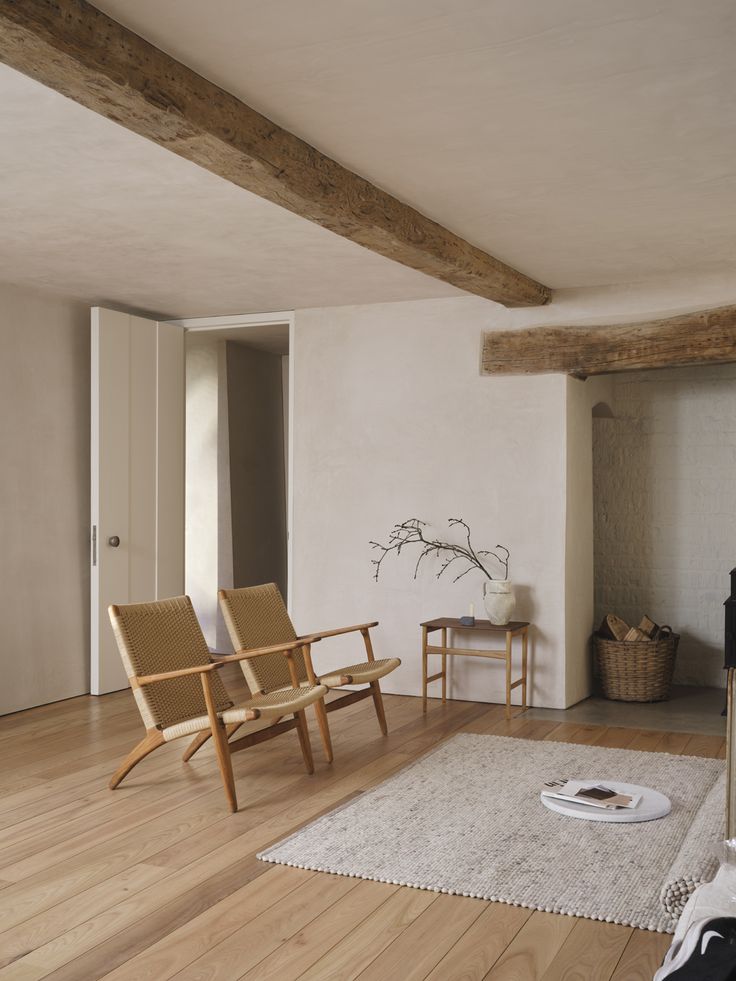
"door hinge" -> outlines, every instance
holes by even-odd
[[[92,565],[93,567],[97,565],[97,526],[93,524],[92,529]]]

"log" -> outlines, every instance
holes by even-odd
[[[636,627],[631,627],[623,639],[626,642],[632,642],[649,641],[652,639],[645,632]]]
[[[646,634],[649,639],[655,639],[659,632],[660,628],[651,618],[644,614],[638,626],[638,630]]]
[[[624,640],[630,629],[629,625],[619,617],[614,614],[609,614],[603,619],[598,632],[600,636],[611,640],[619,641]]]

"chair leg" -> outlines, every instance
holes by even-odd
[[[327,761],[330,763],[333,761],[333,752],[329,727],[324,699],[322,698],[315,702],[315,711]]]
[[[232,767],[231,751],[228,742],[228,735],[225,725],[217,714],[210,673],[202,673],[200,677],[210,725],[210,731],[214,742],[221,775],[226,795],[231,812],[237,812],[237,798]]]
[[[211,732],[208,730],[197,734],[187,748],[181,759],[185,762],[189,761],[195,754],[211,737]]]
[[[379,681],[376,679],[370,683],[374,705],[379,724],[383,735],[386,736],[388,731],[387,725],[380,687]]]
[[[237,799],[233,773],[231,753],[228,743],[228,735],[225,727],[219,720],[211,733],[215,746],[220,771],[226,795],[231,812],[235,813],[238,809]]]
[[[164,741],[163,737],[158,730],[148,730],[144,739],[140,741],[128,755],[113,775],[109,783],[109,787],[111,790],[115,789],[130,771],[143,759],[161,745]]]
[[[294,717],[297,722],[297,729],[302,753],[308,774],[314,774],[314,766],[310,740],[306,718],[304,709],[294,713]]]
[[[211,738],[211,734],[210,730],[205,730],[194,737],[184,754],[182,758],[184,762],[189,761],[202,746]],[[236,723],[226,726],[228,740],[244,723]]]

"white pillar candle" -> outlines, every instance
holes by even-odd
[[[469,608],[469,615],[474,618],[474,603],[471,602]]]

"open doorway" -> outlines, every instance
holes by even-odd
[[[199,617],[207,642],[213,650],[226,651],[231,647],[217,604],[217,588],[234,588],[276,581],[288,602],[289,589],[289,442],[290,316],[283,315],[263,317],[231,318],[183,322],[186,327],[185,584]]]

